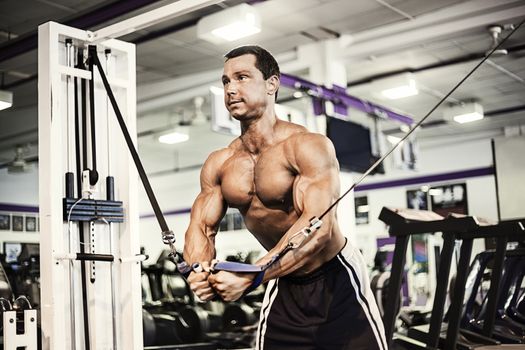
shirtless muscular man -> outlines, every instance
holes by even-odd
[[[227,147],[212,153],[206,161],[201,171],[201,191],[192,207],[190,223],[185,237],[184,258],[190,264],[198,262],[206,269],[216,256],[214,242],[220,222],[228,207],[237,208],[243,216],[247,228],[268,252],[255,264],[264,265],[287,244],[290,237],[309,224],[310,219],[323,213],[339,196],[339,168],[332,143],[323,135],[308,132],[304,127],[277,119],[274,107],[280,80],[279,66],[270,53],[258,46],[242,46],[227,53],[222,77],[225,104],[232,117],[240,121],[242,134]],[[256,343],[257,349],[386,349],[383,325],[371,291],[365,265],[361,253],[345,239],[339,227],[334,210],[323,218],[323,225],[299,247],[289,252],[265,271],[264,282],[269,281],[261,312]],[[213,274],[205,271],[200,273],[192,272],[188,278],[192,290],[202,300],[209,300],[217,294],[225,301],[238,300],[252,283],[254,274],[221,271]]]

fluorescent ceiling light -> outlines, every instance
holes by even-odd
[[[476,121],[484,118],[483,106],[478,103],[474,102],[469,102],[467,103],[463,103],[459,105],[451,106],[446,108],[443,113],[445,120],[453,120],[456,122],[461,124]]]
[[[170,133],[159,136],[158,141],[162,143],[168,144],[172,144],[181,143],[189,140],[189,135],[185,133],[174,131],[175,132],[170,132]]]
[[[399,99],[411,96],[417,95],[419,91],[418,90],[414,79],[409,79],[407,83],[402,85],[397,86],[392,88],[385,89],[381,91],[382,95],[389,99]]]
[[[461,124],[475,121],[480,120],[484,118],[484,115],[477,112],[472,112],[474,113],[468,113],[460,115],[455,116],[453,117],[454,121],[455,121]]]
[[[202,18],[197,25],[197,33],[199,38],[218,44],[230,42],[249,36],[253,35],[261,31],[261,22],[260,17],[255,8],[247,4],[241,4],[236,6],[229,8]]]
[[[13,97],[13,93],[9,91],[4,90],[0,90],[0,110],[3,110],[11,107],[12,105]]]
[[[260,32],[262,28],[259,28],[241,21],[237,21],[235,22],[216,29],[212,30],[212,34],[229,42],[237,40]]]

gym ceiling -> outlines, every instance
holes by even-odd
[[[216,144],[225,144],[230,137],[211,133],[208,125],[194,125],[191,141],[175,146],[160,145],[151,135],[153,131],[169,127],[174,118],[165,116],[195,112],[192,92],[199,93],[199,79],[206,80],[217,71],[217,83],[223,61],[222,55],[234,46],[251,43],[256,43],[270,50],[284,66],[295,59],[298,46],[332,39],[345,41],[344,53],[349,93],[364,99],[369,99],[413,117],[417,121],[474,66],[494,44],[488,27],[495,24],[502,27],[502,38],[510,32],[510,27],[525,18],[525,2],[516,0],[278,0],[255,1],[228,0],[221,3],[119,38],[137,44],[137,89],[139,144],[150,173],[161,172],[167,169],[158,153],[178,147],[178,154],[187,158],[182,167],[197,163],[191,159],[202,157]],[[35,160],[37,153],[37,57],[36,42],[37,26],[50,20],[84,29],[95,30],[174,1],[132,0],[110,1],[48,0],[0,1],[0,89],[13,91],[14,106],[0,112],[0,165],[13,159],[17,145],[23,145],[25,159]],[[419,141],[438,142],[446,136],[484,138],[502,134],[504,126],[525,125],[525,28],[521,28],[504,44],[508,54],[493,55],[447,102],[476,101],[484,106],[485,116],[484,120],[463,125],[443,120],[442,110],[438,109],[417,135]],[[196,23],[200,17],[246,2],[257,8],[262,20],[262,31],[258,34],[226,45],[215,45],[197,38]],[[381,79],[400,76],[404,73],[413,73],[420,90],[417,96],[396,100],[378,99],[377,90],[381,88]],[[292,90],[282,89],[280,100],[299,108],[307,103],[305,98],[294,100]],[[384,127],[388,133],[399,136],[398,126],[392,123]],[[307,73],[302,67],[284,72],[299,75]],[[209,104],[205,102],[202,111],[209,115]]]

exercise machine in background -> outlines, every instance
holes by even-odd
[[[422,210],[397,209],[383,208],[379,218],[389,226],[390,235],[395,236],[396,240],[384,320],[387,339],[395,348],[406,349],[467,349],[504,344],[525,344],[525,324],[521,323],[521,308],[520,299],[525,291],[522,285],[523,273],[519,268],[524,262],[525,256],[521,248],[507,249],[508,242],[515,242],[519,245],[525,243],[525,227],[521,221],[503,222],[496,224],[465,215],[451,214],[445,218],[435,213]],[[411,327],[406,334],[401,334],[395,330],[396,306],[398,301],[409,236],[425,232],[442,232],[444,242],[440,257],[435,295],[429,323]],[[445,316],[445,302],[454,248],[456,240],[461,241],[461,246],[455,282],[451,290],[453,294],[450,306]],[[496,250],[477,255],[473,265],[469,268],[472,250],[473,240],[479,238],[491,238],[496,240]],[[484,277],[490,261],[490,286],[478,309],[474,311],[474,305],[481,281]]]

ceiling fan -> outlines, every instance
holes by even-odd
[[[15,174],[26,173],[31,171],[32,167],[31,163],[38,160],[38,156],[26,157],[27,149],[22,146],[17,146],[15,150],[15,154],[14,159],[5,163],[0,164],[0,169],[7,168],[7,172],[10,174]]]

